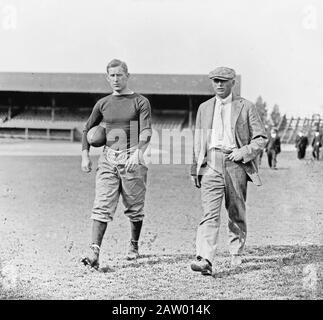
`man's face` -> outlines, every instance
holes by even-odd
[[[125,73],[125,72],[121,66],[116,66],[118,67],[113,67],[109,68],[107,78],[108,81],[113,90],[114,91],[120,93],[125,89],[127,88],[127,84],[129,76],[129,74]]]
[[[235,80],[226,80],[218,79],[214,78],[213,80],[212,78],[212,84],[215,92],[219,97],[223,99],[227,97],[232,91],[232,89],[235,83]]]

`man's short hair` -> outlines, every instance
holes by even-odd
[[[108,64],[106,68],[107,73],[109,73],[109,69],[111,68],[120,66],[127,75],[128,73],[128,68],[126,63],[122,61],[117,59],[112,59],[114,60],[111,60]]]

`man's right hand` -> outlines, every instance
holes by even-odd
[[[82,171],[90,173],[92,169],[92,163],[89,156],[90,155],[82,154],[82,160],[81,167]]]
[[[200,188],[201,186],[200,180],[199,176],[195,175],[196,176],[191,176],[191,179],[194,183],[197,188]]]

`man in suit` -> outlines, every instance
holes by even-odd
[[[297,138],[296,136],[295,146],[297,149],[297,156],[300,160],[305,158],[306,153],[306,149],[308,145],[309,144],[308,139],[306,135],[304,135],[303,131],[300,131],[298,134]]]
[[[280,138],[277,133],[277,129],[276,128],[272,128],[271,131],[271,133],[266,146],[265,150],[267,153],[268,163],[269,167],[275,170],[277,169],[277,156],[281,151],[281,145]]]
[[[314,136],[312,141],[312,145],[313,149],[312,154],[314,158],[314,159],[319,160],[319,153],[320,149],[322,146],[322,136],[319,131],[319,129],[318,129],[314,132]]]
[[[218,240],[220,221],[220,211],[223,198],[225,198],[225,206],[229,216],[229,249],[231,256],[231,267],[239,266],[242,261],[241,256],[246,240],[246,205],[247,181],[251,181],[257,185],[261,185],[256,162],[256,157],[265,146],[267,137],[265,129],[254,104],[244,98],[236,96],[232,93],[236,75],[233,69],[225,67],[219,67],[209,73],[215,92],[215,96],[200,105],[197,114],[194,136],[193,157],[193,163],[191,169],[191,175],[196,187],[201,188],[201,197],[203,212],[202,218],[198,226],[196,238],[196,258],[191,265],[191,270],[200,272],[204,275],[212,274],[212,266],[214,262]]]

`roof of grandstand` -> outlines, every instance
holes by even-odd
[[[111,89],[106,80],[104,74],[96,73],[35,73],[13,72],[0,72],[0,91],[44,92],[81,93],[110,93]],[[129,87],[135,91],[144,94],[162,94],[185,95],[213,95],[214,93],[210,82],[207,75],[151,74],[131,74],[129,81]],[[240,94],[240,76],[237,76],[235,89],[236,93]]]

